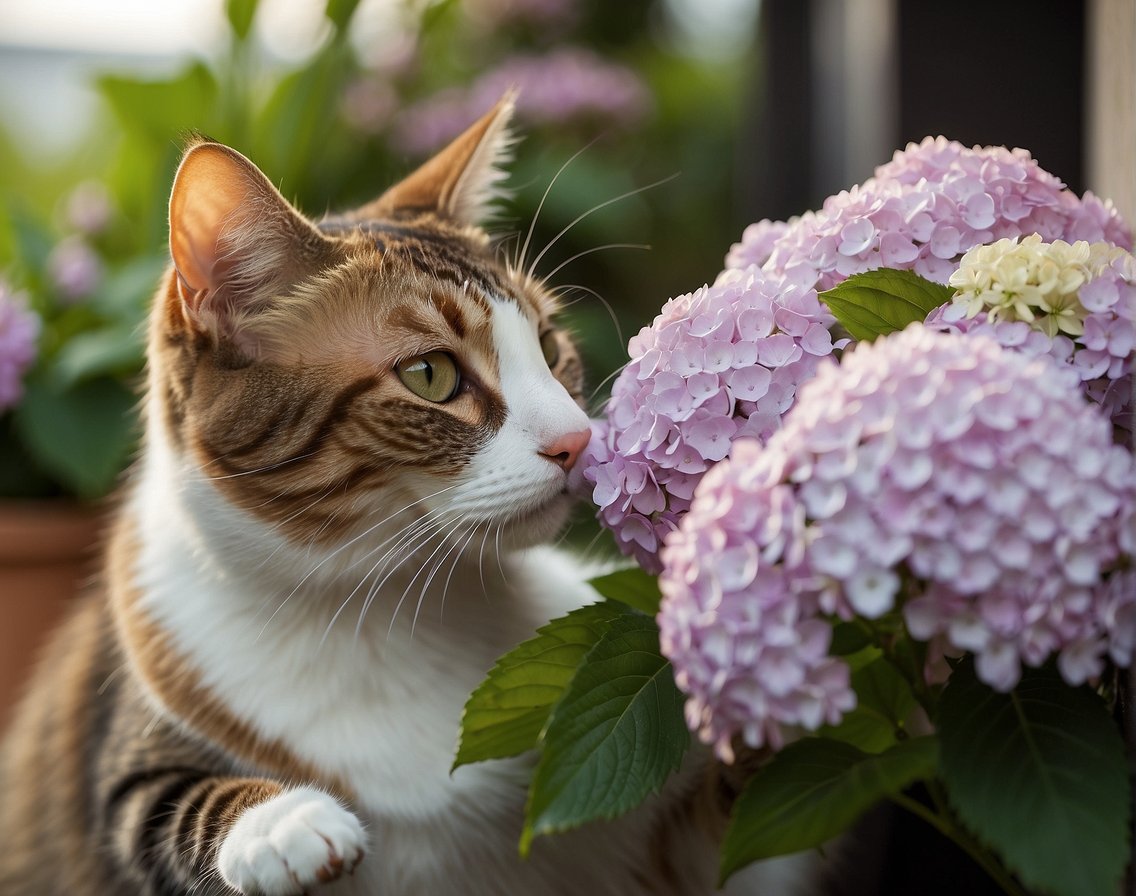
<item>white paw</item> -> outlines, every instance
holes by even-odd
[[[314,884],[330,882],[351,871],[363,857],[365,837],[360,821],[330,796],[312,787],[290,790],[244,812],[238,819],[222,843],[218,858],[219,871],[225,883],[247,896],[295,896]]]

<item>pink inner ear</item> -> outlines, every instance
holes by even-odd
[[[237,161],[216,146],[202,145],[190,151],[177,173],[170,203],[170,244],[171,254],[180,279],[186,288],[183,297],[192,302],[186,292],[197,295],[218,289],[222,280],[219,262],[225,253],[220,244],[226,229],[239,219],[242,206],[249,202],[253,186],[240,170]]]

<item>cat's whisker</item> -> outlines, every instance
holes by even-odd
[[[441,543],[424,563],[423,569],[446,543],[450,541],[450,547],[434,564],[429,574],[424,581],[419,594],[411,624],[410,632],[411,638],[413,638],[418,618],[430,586],[438,571],[452,552],[460,543],[460,539],[452,539],[453,534],[465,524],[464,519],[459,519],[451,529],[446,532]],[[413,584],[413,578],[410,584]]]
[[[258,641],[267,628],[284,607],[316,571],[335,556],[399,515],[413,507],[421,501],[432,498],[458,486],[454,484],[408,504],[369,527],[324,558],[297,583],[264,624],[257,636]],[[349,571],[372,556],[385,545],[406,532],[407,528],[411,528],[431,516],[432,512],[417,518],[354,561],[343,572]],[[378,567],[373,567],[361,580],[360,584]],[[258,613],[263,610],[263,603]]]
[[[565,267],[578,259],[597,252],[612,249],[629,249],[650,250],[651,246],[647,244],[615,243],[611,243],[590,248],[577,253],[559,264],[546,276],[546,279],[552,279],[561,270]]]
[[[387,638],[389,639],[393,633],[394,628],[399,612],[416,580],[437,553],[446,543],[445,539],[449,533],[442,535],[441,540],[438,545],[414,572],[398,600],[392,612],[391,619],[387,632]],[[426,548],[430,541],[439,536],[444,528],[452,521],[448,520],[444,520],[438,525],[434,526],[429,534],[414,551],[411,556]],[[460,519],[450,531],[455,531],[457,527],[461,525]],[[357,629],[357,636],[360,630]],[[365,604],[364,613],[367,606]],[[360,623],[363,621],[361,616]]]
[[[286,459],[278,462],[253,469],[224,475],[214,476],[191,477],[188,481],[193,482],[219,482],[269,472],[314,456],[319,452],[314,451]],[[206,467],[221,460],[219,457],[216,461],[207,462]]]
[[[439,622],[443,621],[445,603],[449,588],[452,578],[458,567],[462,558],[466,553],[476,534],[477,529],[480,524],[476,524],[471,528],[468,536],[454,556],[454,560],[448,573],[443,585],[441,598],[439,608]],[[487,520],[486,524],[487,530],[489,524]]]
[[[536,267],[548,251],[577,224],[596,212],[613,204],[669,182],[677,177],[676,173],[647,185],[633,189],[603,202],[580,214],[561,230],[544,248],[537,256],[527,270],[527,277],[534,278]]]
[[[596,298],[606,310],[612,322],[616,332],[616,337],[621,345],[625,345],[626,341],[623,336],[621,325],[615,312],[611,304],[597,291],[586,286],[575,284],[569,284],[559,287],[556,291],[557,293],[578,291]]]
[[[523,269],[529,246],[538,220],[544,205],[552,189],[562,174],[575,160],[592,146],[598,140],[598,136],[575,152],[568,160],[564,162],[550,181],[544,192],[540,201],[530,221],[529,227],[523,244],[517,256],[514,269],[519,271]]]
[[[445,509],[438,509],[416,519],[380,544],[366,555],[368,559],[391,541],[396,542],[374,562],[341,605],[329,624],[327,633],[340,613],[374,574],[379,570],[389,565],[389,568],[380,580],[369,587],[361,609],[356,629],[356,638],[359,636],[364,618],[369,608],[382,586],[390,575],[429,540],[430,535],[419,545],[414,546],[406,555],[392,564],[392,560],[409,545],[414,545],[415,539],[436,529],[445,524],[444,517]]]

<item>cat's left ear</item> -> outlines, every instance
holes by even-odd
[[[516,92],[510,89],[493,108],[446,147],[405,178],[387,190],[381,197],[354,213],[359,219],[397,217],[426,212],[463,224],[479,224],[484,221],[493,202],[502,195],[501,184],[507,176],[502,166],[508,162],[514,141],[508,126],[514,110]]]

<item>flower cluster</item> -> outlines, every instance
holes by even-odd
[[[1133,237],[1112,206],[1087,192],[1080,200],[1025,152],[997,147],[966,148],[957,142],[928,137],[919,144],[910,144],[861,185],[828,198],[819,212],[809,213],[784,225],[774,242],[769,239],[779,226],[764,222],[748,230],[726,258],[729,268],[758,264],[777,271],[803,269],[815,274],[818,289],[827,289],[854,273],[881,267],[909,269],[933,281],[945,283],[968,248],[1005,238],[1039,234],[1045,239],[1104,241],[1131,249]]]
[[[37,341],[40,329],[40,318],[27,308],[21,296],[12,292],[0,281],[0,413],[15,406],[23,395],[23,376],[36,357]]]
[[[829,329],[832,320],[813,289],[753,270],[729,273],[712,286],[669,300],[650,328],[645,328],[628,343],[632,359],[614,385],[605,425],[596,428],[582,476],[594,486],[593,497],[603,522],[613,530],[622,549],[651,572],[660,569],[657,554],[662,541],[689,507],[696,483],[710,466],[726,456],[734,439],[750,435],[764,441],[778,428],[781,416],[792,402],[798,385],[813,376],[820,359],[834,351]]]
[[[468,89],[451,88],[440,92],[402,112],[395,120],[392,137],[399,149],[408,153],[423,154],[433,151],[458,134],[510,89],[520,88],[516,102],[517,120],[545,126],[597,119],[620,126],[628,126],[642,119],[651,106],[650,94],[642,80],[630,69],[603,59],[586,49],[568,46],[551,50],[543,55],[515,55],[476,80]]]
[[[911,635],[975,653],[979,677],[1001,691],[1016,684],[1022,663],[1037,666],[1056,653],[1063,676],[1074,685],[1101,671],[1105,652],[1127,664],[1136,640],[1136,604],[1132,576],[1117,567],[1136,550],[1136,461],[1111,438],[1111,427],[1098,408],[1082,399],[1070,367],[1010,350],[981,335],[946,333],[917,325],[846,353],[841,364],[823,363],[763,452],[744,442],[699,485],[690,511],[664,547],[663,602],[659,618],[664,648],[687,695],[692,727],[719,746],[740,733],[751,746],[772,739],[771,727],[788,720],[807,726],[836,714],[846,700],[840,688],[825,689],[837,676],[804,632],[812,613],[874,619],[900,606]],[[785,641],[790,661],[768,649]]]
[[[658,618],[662,651],[673,661],[677,685],[689,696],[686,705],[687,724],[727,762],[733,761],[733,738],[739,734],[750,747],[782,746],[784,725],[815,729],[825,722],[834,724],[855,705],[847,664],[828,656],[832,629],[819,615],[820,609],[804,559],[805,509],[784,479],[783,456],[762,449],[755,440],[736,441],[730,461],[716,465],[700,484],[692,507],[664,548],[665,571],[659,582],[665,598]]]
[[[1079,199],[1023,151],[1000,148],[966,148],[957,143],[929,138],[900,152],[863,184],[826,201],[822,209],[785,222],[763,221],[749,227],[727,257],[727,267],[713,285],[669,301],[652,325],[629,342],[630,361],[614,385],[606,416],[583,462],[583,479],[591,484],[602,522],[614,532],[619,546],[650,571],[659,570],[658,548],[689,506],[696,482],[710,465],[726,455],[731,439],[750,436],[768,440],[795,399],[797,386],[812,376],[820,359],[842,345],[827,334],[834,321],[817,294],[851,275],[883,266],[911,270],[945,283],[969,248],[992,240],[1037,232],[1047,239],[1085,239],[1131,246],[1131,235],[1110,205],[1089,194]]]
[[[1036,235],[1020,240],[1008,239],[968,251],[949,283],[957,289],[953,304],[934,312],[928,322],[947,328],[986,333],[1004,344],[1033,353],[1045,352],[1074,365],[1090,398],[1103,406],[1115,424],[1127,432],[1132,430],[1133,392],[1133,353],[1136,348],[1136,258],[1122,248],[1105,243],[1045,243]]]

